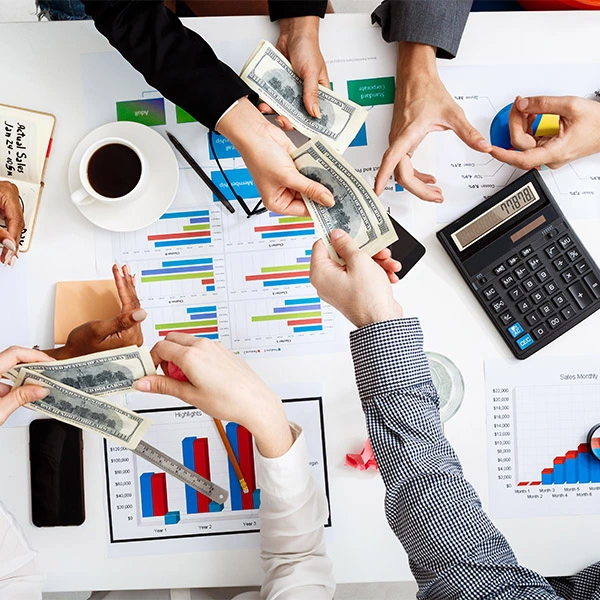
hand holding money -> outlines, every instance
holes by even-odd
[[[268,41],[263,40],[255,50],[243,68],[240,76],[259,97],[282,116],[286,117],[297,130],[304,135],[311,138],[318,136],[327,140],[338,152],[343,153],[354,139],[368,116],[366,109],[336,93],[322,85],[318,85],[318,98],[319,118],[313,117],[304,107],[304,87],[302,79],[295,73],[289,61]]]
[[[297,168],[303,175],[320,183],[330,190],[335,200],[335,204],[331,209],[314,203],[306,194],[303,198],[332,259],[341,264],[345,264],[343,258],[339,256],[331,242],[330,235],[334,229],[342,229],[347,232],[357,245],[371,257],[398,239],[394,229],[386,212],[374,192],[355,169],[321,139],[313,139],[292,153],[292,158]]]

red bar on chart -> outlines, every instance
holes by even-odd
[[[529,482],[520,482],[516,485],[521,486],[528,486],[529,484]]]
[[[249,489],[249,493],[242,494],[242,510],[249,510],[254,508],[253,493],[256,489],[256,483],[254,459],[253,442],[252,437],[249,431],[240,425],[237,432],[238,438],[238,460],[240,468],[245,479]]]
[[[209,480],[211,475],[210,468],[208,438],[200,438],[195,440],[193,444],[194,452],[194,461],[196,473]],[[198,492],[197,495],[198,513],[204,513],[209,512],[210,499],[206,496]]]
[[[153,509],[154,516],[164,516],[168,511],[168,502],[166,480],[166,473],[154,473],[151,478]]]

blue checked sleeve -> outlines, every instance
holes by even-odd
[[[465,479],[458,457],[444,436],[438,410],[438,396],[431,379],[429,367],[423,349],[423,335],[417,319],[399,319],[369,325],[351,333],[351,345],[357,384],[371,441],[386,489],[385,507],[388,523],[406,550],[412,572],[419,586],[418,599],[502,600],[559,598],[546,580],[536,573],[519,565],[508,543],[487,516],[473,487]]]

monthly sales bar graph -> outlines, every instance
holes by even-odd
[[[262,323],[275,321],[284,322],[296,333],[314,332],[323,330],[322,319],[322,309],[320,297],[312,297],[310,298],[288,299],[283,301],[283,305],[274,307],[272,314],[252,316],[250,320],[254,323]]]
[[[165,221],[170,222],[174,220],[183,220],[184,224],[173,224],[174,231],[166,233],[159,233],[148,235],[147,240],[152,243],[155,248],[161,248],[194,245],[203,245],[212,243],[210,216],[210,210],[193,210],[189,211],[185,211],[166,213],[160,217],[159,221]]]
[[[143,269],[141,272],[141,284],[150,283],[176,281],[180,281],[194,279],[199,280],[207,292],[215,292],[215,280],[214,263],[212,258],[195,258],[184,260],[166,260],[161,262],[161,268],[153,269]]]
[[[230,460],[228,458],[229,474],[231,507],[232,511],[258,509],[260,506],[260,492],[256,486],[256,480],[254,458],[253,442],[252,437],[249,431],[236,423],[231,422],[226,425],[226,433],[243,475],[249,489],[248,493],[243,493],[239,480]]]
[[[304,255],[296,258],[294,264],[269,266],[260,268],[260,273],[245,275],[245,282],[261,282],[263,287],[268,288],[284,285],[304,285],[310,283],[310,273],[309,269],[310,257],[310,250],[306,250]]]
[[[600,462],[592,456],[586,443],[581,443],[576,450],[571,450],[567,452],[562,456],[558,456],[554,458],[552,467],[546,468],[541,471],[541,476],[540,480],[528,482],[527,481],[519,482],[517,486],[552,485],[557,485],[583,483],[600,483]]]
[[[261,239],[287,238],[292,237],[315,236],[315,228],[314,223],[310,217],[292,217],[281,215],[277,213],[270,212],[268,213],[270,221],[268,225],[262,225],[254,227],[254,232],[260,235]]]
[[[142,511],[142,517],[153,517],[164,516],[169,512],[166,479],[166,473],[161,473],[147,472],[140,475],[140,492]]]
[[[215,340],[219,340],[219,331],[217,305],[206,306],[190,307],[186,308],[186,315],[189,320],[169,323],[158,323],[153,326],[158,333],[159,337],[163,337],[172,332],[186,333],[201,338],[205,338]]]

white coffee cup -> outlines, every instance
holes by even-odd
[[[84,153],[81,159],[79,167],[79,174],[81,183],[81,187],[76,190],[71,194],[71,198],[74,203],[80,206],[90,204],[96,201],[111,204],[126,202],[139,197],[144,192],[148,182],[148,166],[146,158],[139,148],[134,144],[126,139],[114,137],[109,137],[97,141],[88,148]],[[90,160],[97,150],[103,147],[112,144],[119,144],[127,147],[135,152],[140,162],[141,170],[139,178],[136,185],[130,191],[123,195],[112,197],[103,195],[96,190],[92,185],[89,178],[88,169]]]

